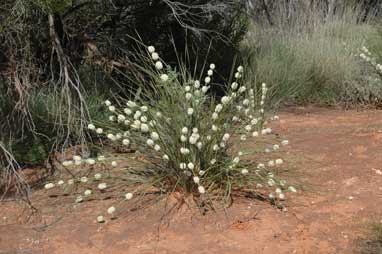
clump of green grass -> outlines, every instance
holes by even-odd
[[[364,240],[361,249],[361,253],[364,254],[382,254],[382,223],[372,223],[370,227],[370,234],[368,238],[369,239]]]
[[[343,102],[350,103],[373,103],[382,101],[382,84],[374,84],[375,72],[360,61],[359,56],[360,50],[369,39],[378,37],[374,27],[367,22],[363,23],[358,23],[356,10],[348,10],[324,19],[318,12],[307,17],[303,16],[287,27],[278,22],[273,27],[264,27],[254,26],[248,38],[245,50],[250,51],[251,75],[254,83],[259,84],[261,80],[271,85],[270,90],[271,101],[276,105],[281,102],[290,101],[301,104],[307,103],[334,104]]]
[[[64,188],[78,182],[84,187],[83,192],[77,193],[76,202],[85,201],[92,193],[105,191],[118,185],[121,192],[121,202],[130,200],[136,196],[145,196],[143,189],[155,189],[162,194],[181,193],[183,197],[192,196],[201,203],[213,206],[217,200],[225,206],[230,204],[235,193],[253,197],[258,197],[279,204],[284,201],[288,192],[297,192],[294,187],[277,178],[276,171],[285,162],[280,158],[272,158],[271,151],[277,151],[289,143],[285,140],[264,146],[263,142],[258,143],[261,155],[252,161],[246,160],[244,156],[260,152],[240,150],[240,144],[248,139],[260,139],[273,131],[265,126],[270,120],[265,118],[265,102],[268,89],[264,83],[256,100],[256,91],[243,80],[245,73],[243,66],[237,66],[232,79],[226,86],[225,94],[220,98],[211,97],[209,92],[216,69],[214,64],[210,64],[208,70],[200,75],[192,75],[183,64],[179,70],[174,70],[160,58],[154,47],[150,46],[143,55],[147,64],[141,67],[147,78],[138,85],[140,89],[134,100],[112,102],[107,99],[104,103],[105,110],[109,111],[110,126],[102,129],[96,120],[87,126],[96,136],[106,138],[111,144],[128,148],[135,147],[142,166],[127,169],[124,176],[111,177],[105,178],[102,174],[91,177],[87,174],[80,175],[66,181],[61,180],[57,183],[48,183],[45,188],[50,189],[55,187]],[[63,161],[63,167],[70,168],[86,164],[91,167],[96,164],[100,164],[104,167],[118,167],[124,163],[124,158],[110,158],[106,157],[90,158],[85,155],[75,155],[72,160]],[[116,207],[112,206],[107,211],[112,217],[120,203]],[[105,218],[101,214],[97,221],[103,222]],[[278,116],[271,119],[277,120]]]

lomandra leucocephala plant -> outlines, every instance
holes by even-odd
[[[88,124],[88,129],[101,138],[105,138],[115,145],[129,148],[133,147],[142,154],[144,167],[137,169],[128,168],[126,177],[134,179],[134,189],[120,196],[123,200],[130,201],[140,193],[139,184],[148,184],[167,193],[177,192],[207,200],[221,200],[227,203],[236,191],[245,191],[264,196],[273,201],[281,201],[285,199],[285,191],[296,192],[296,188],[287,185],[286,180],[277,180],[273,169],[282,165],[284,160],[277,158],[260,162],[260,158],[250,161],[244,157],[252,153],[239,150],[240,143],[250,139],[255,139],[272,133],[272,129],[264,126],[266,122],[264,108],[268,88],[262,84],[260,104],[256,103],[254,90],[242,82],[244,71],[243,66],[237,66],[233,81],[227,87],[225,95],[219,99],[208,95],[216,66],[211,63],[205,75],[200,78],[194,78],[184,68],[180,71],[173,70],[163,62],[153,46],[148,46],[147,51],[151,63],[144,70],[149,79],[142,89],[142,93],[137,99],[124,102],[122,107],[114,104],[108,100],[104,102],[105,109],[110,113],[109,119],[112,124],[112,128],[104,129],[93,123]],[[86,176],[72,178],[65,182],[61,180],[57,185],[63,186],[78,183],[85,188],[76,198],[78,204],[97,192],[105,192],[113,183],[112,178],[105,179],[100,172],[91,177]],[[98,164],[111,168],[116,168],[125,158],[110,161],[107,157],[100,156],[96,159],[74,156],[73,160],[63,161],[63,167],[75,167],[84,164],[92,165]],[[264,154],[281,149],[289,142],[286,140],[265,149]],[[113,205],[105,212],[113,218],[117,208]],[[47,183],[45,189],[55,188],[56,184]],[[105,217],[101,215],[97,218],[97,222],[105,222]],[[277,115],[270,120],[278,120]]]

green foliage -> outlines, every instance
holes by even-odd
[[[369,228],[369,235],[367,239],[366,239],[362,242],[361,251],[362,254],[382,254],[382,223],[372,223]]]
[[[101,193],[107,188],[126,192],[119,195],[123,199],[116,202],[117,209],[123,208],[123,202],[136,196],[139,203],[139,196],[146,196],[148,190],[157,190],[155,194],[169,195],[176,191],[185,201],[191,195],[201,209],[214,209],[216,204],[221,202],[225,207],[231,204],[233,197],[237,194],[247,197],[259,197],[281,206],[287,192],[296,192],[295,187],[287,185],[287,181],[277,179],[275,169],[281,167],[283,160],[279,158],[273,161],[271,152],[280,149],[289,142],[269,140],[264,136],[271,137],[271,128],[265,128],[265,120],[264,107],[267,91],[266,84],[262,86],[260,103],[255,102],[254,89],[242,78],[246,70],[241,66],[237,67],[232,79],[226,86],[224,97],[218,100],[212,97],[207,93],[211,86],[213,75],[218,70],[214,64],[210,64],[208,70],[198,74],[191,73],[187,65],[180,63],[178,69],[164,63],[155,50],[151,45],[147,51],[141,54],[145,64],[139,67],[146,75],[147,79],[137,84],[139,88],[134,100],[119,100],[114,104],[107,99],[103,104],[109,115],[110,125],[106,128],[100,128],[99,122],[95,121],[87,126],[107,144],[117,147],[131,148],[136,150],[134,163],[129,157],[120,155],[116,158],[109,155],[95,159],[78,153],[61,164],[66,167],[78,169],[79,174],[66,179],[60,179],[57,184],[52,182],[45,185],[46,190],[56,187],[64,190],[74,182],[78,183],[76,203],[91,198],[91,191]],[[257,139],[254,149],[243,151],[239,145],[248,139]],[[102,168],[103,172],[90,177],[89,174],[97,168]],[[130,165],[122,170],[110,170],[110,166],[114,168],[120,166]],[[108,208],[108,214],[113,216],[115,206]],[[91,168],[87,173],[86,164]],[[103,216],[97,221],[104,222]],[[94,183],[99,183],[96,190]],[[84,196],[77,194],[83,192]]]
[[[47,12],[56,13],[60,13],[64,11],[67,8],[73,5],[73,0],[32,0],[32,2]]]
[[[311,17],[312,21],[302,24],[296,24],[296,31],[293,27],[287,30],[283,30],[276,27],[268,29],[264,29],[257,27],[253,27],[245,50],[251,53],[252,76],[255,83],[259,84],[260,80],[266,82],[271,86],[271,97],[276,105],[282,102],[334,104],[341,102],[352,103],[377,104],[382,101],[382,87],[380,83],[374,82],[376,75],[375,71],[365,65],[359,57],[360,51],[368,39],[375,37],[375,30],[371,24],[358,24],[351,14],[332,18],[321,22],[319,18]]]

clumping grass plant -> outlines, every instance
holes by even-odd
[[[218,99],[208,94],[215,71],[215,64],[210,64],[205,76],[200,78],[195,78],[184,67],[177,71],[166,65],[161,59],[153,46],[148,46],[147,51],[147,60],[150,64],[142,69],[148,77],[133,100],[114,104],[107,99],[103,105],[109,112],[110,128],[101,128],[95,123],[89,123],[88,129],[111,144],[136,150],[142,166],[126,168],[124,176],[113,177],[113,172],[106,168],[122,166],[126,158],[115,159],[102,156],[95,158],[83,158],[77,155],[71,160],[63,161],[63,166],[68,169],[85,164],[91,167],[99,163],[105,170],[104,174],[98,173],[89,178],[89,174],[72,177],[66,181],[61,180],[57,183],[47,183],[44,188],[51,189],[58,185],[64,188],[79,182],[83,189],[81,193],[77,187],[76,202],[82,202],[96,191],[103,192],[122,178],[124,178],[120,191],[127,189],[121,200],[130,200],[134,197],[145,195],[141,187],[154,188],[165,195],[175,191],[213,205],[218,199],[227,205],[232,201],[232,196],[237,192],[246,192],[276,203],[285,200],[285,191],[296,192],[295,187],[287,185],[286,181],[277,179],[274,170],[284,163],[281,158],[270,159],[268,153],[288,144],[286,139],[261,150],[263,161],[249,161],[244,157],[252,153],[239,150],[240,144],[250,138],[259,139],[272,133],[272,129],[265,127],[266,122],[264,108],[268,87],[263,83],[260,93],[256,92],[243,82],[244,68],[240,66],[236,68],[232,82],[227,87],[225,95]],[[112,206],[106,212],[111,215],[115,214],[116,206]],[[105,218],[101,215],[96,219],[100,222],[104,222]],[[272,120],[278,120],[275,115]],[[255,94],[259,94],[258,100]]]
[[[311,13],[301,11],[295,14],[295,19],[290,23],[282,16],[275,15],[276,22],[274,26],[268,27],[254,24],[242,49],[249,55],[250,68],[246,71],[253,82],[259,85],[263,82],[270,84],[268,98],[275,105],[285,102],[302,104],[313,103],[332,105],[344,102],[346,105],[371,104],[382,101],[382,96],[376,83],[372,78],[375,73],[371,68],[365,68],[364,64],[359,61],[359,50],[368,40],[375,45],[380,44],[381,38],[372,22],[360,23],[357,18],[360,14],[357,8],[343,9],[323,19],[324,9]]]

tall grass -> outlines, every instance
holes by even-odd
[[[376,73],[359,60],[360,48],[371,39],[378,40],[380,36],[370,22],[359,23],[360,14],[356,8],[344,8],[330,15],[326,14],[320,9],[304,12],[304,9],[294,14],[293,19],[288,19],[282,15],[276,16],[275,24],[269,27],[259,26],[254,24],[247,38],[244,49],[250,55],[251,73],[254,83],[259,84],[262,79],[270,85],[270,96],[276,105],[281,102],[290,101],[297,103],[312,103],[334,104],[339,102],[358,103],[374,103],[382,100],[382,84],[375,86],[373,82]]]

